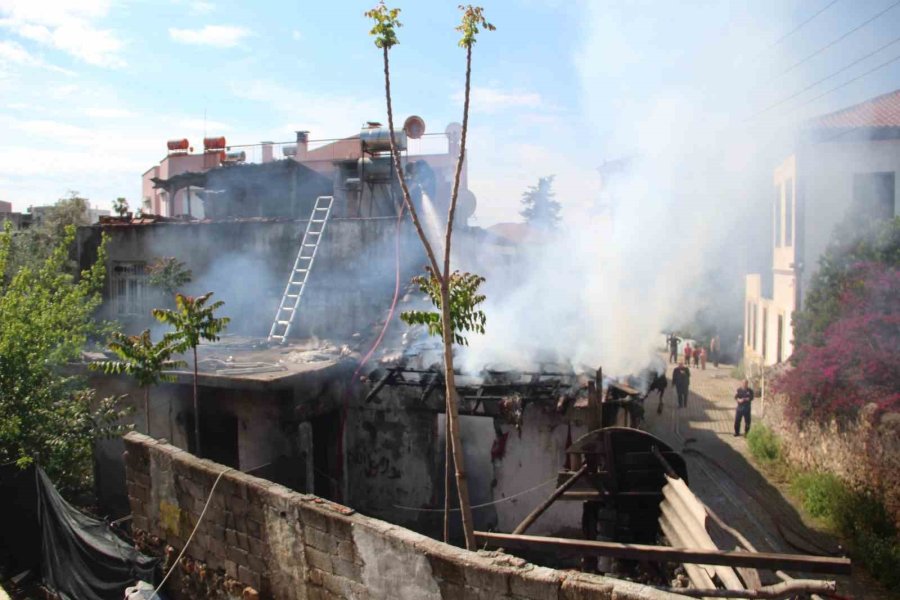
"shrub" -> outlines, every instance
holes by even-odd
[[[775,392],[787,394],[786,416],[796,423],[809,419],[824,423],[835,417],[846,419],[855,417],[862,406],[874,402],[880,410],[900,410],[900,371],[895,366],[900,363],[900,346],[897,341],[900,330],[900,268],[890,267],[877,263],[858,263],[852,277],[847,277],[845,290],[840,296],[836,319],[823,330],[821,344],[801,344],[794,352],[795,368],[787,371],[775,381]]]
[[[812,472],[799,475],[792,484],[792,489],[801,498],[804,509],[812,516],[823,519],[837,529],[836,517],[842,514],[848,501],[848,493],[844,484],[840,479],[829,473]]]
[[[795,479],[792,488],[800,497],[805,510],[812,515],[824,519],[848,544],[853,558],[861,563],[883,584],[891,590],[900,591],[900,537],[883,504],[871,492],[851,490],[836,476],[826,473],[804,473]]]
[[[779,440],[773,431],[764,425],[758,425],[752,427],[747,436],[747,441],[749,449],[754,458],[763,463],[771,463],[781,460],[781,448]]]

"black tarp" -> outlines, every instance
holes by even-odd
[[[0,493],[3,510],[0,510],[0,569],[8,578],[30,569],[37,573],[41,563],[41,551],[37,505],[36,476],[34,466],[23,469],[12,463],[0,466]]]
[[[154,582],[158,559],[143,555],[130,544],[119,538],[105,522],[87,516],[66,502],[59,494],[45,473],[38,468],[36,472],[37,505],[41,545],[41,572],[44,583],[65,600],[122,600],[125,588],[140,580]]]

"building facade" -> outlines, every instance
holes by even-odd
[[[852,215],[875,219],[888,219],[898,215],[897,174],[900,169],[900,90],[810,121],[801,131],[795,151],[776,167],[773,174],[772,211],[772,275],[752,274],[746,276],[744,318],[744,362],[756,365],[775,365],[785,360],[793,353],[793,314],[802,306],[806,289],[837,225]]]

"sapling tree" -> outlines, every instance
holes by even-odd
[[[124,217],[128,214],[129,206],[127,200],[123,197],[118,197],[113,204],[113,211],[120,217]]]
[[[152,262],[147,268],[148,278],[148,283],[170,297],[177,293],[184,285],[192,281],[193,274],[191,270],[181,261],[174,257],[159,257]]]
[[[172,335],[164,337],[160,342],[154,343],[151,338],[150,330],[146,329],[139,335],[129,336],[115,331],[107,347],[119,358],[115,360],[99,361],[90,364],[90,368],[110,374],[126,374],[133,377],[143,392],[147,434],[151,435],[150,387],[164,381],[174,381],[174,376],[165,372],[187,366],[187,362],[172,359]]]
[[[428,259],[427,288],[438,292],[441,329],[444,351],[447,434],[452,450],[465,542],[468,549],[475,549],[474,529],[459,429],[458,406],[453,363],[453,349],[454,335],[451,296],[451,287],[454,282],[451,274],[450,263],[452,236],[462,170],[465,158],[468,124],[471,83],[472,49],[481,30],[495,30],[494,26],[485,20],[482,7],[460,6],[462,17],[460,25],[456,28],[462,35],[458,45],[466,50],[463,118],[459,150],[448,210],[443,249],[443,262],[439,263],[432,246],[426,235],[410,195],[399,150],[396,144],[391,95],[389,50],[398,43],[397,30],[401,25],[399,18],[400,9],[387,7],[382,1],[373,9],[364,14],[374,22],[371,31],[376,46],[382,50],[384,70],[386,104],[394,169],[399,182],[405,206],[409,212]],[[472,313],[476,304],[471,294],[457,294],[462,314]]]
[[[172,326],[175,330],[170,336],[173,352],[184,352],[190,349],[193,355],[193,391],[195,450],[197,456],[202,456],[202,450],[200,434],[200,419],[198,397],[198,371],[197,348],[201,340],[214,341],[219,340],[219,334],[224,331],[230,321],[229,317],[216,317],[214,312],[225,304],[220,300],[207,305],[214,292],[209,292],[203,295],[195,297],[176,294],[175,301],[176,309],[153,309],[153,315],[161,322]]]

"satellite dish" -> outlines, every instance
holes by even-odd
[[[414,115],[407,118],[404,123],[403,129],[409,139],[420,139],[425,132],[426,128],[424,120],[418,116]]]
[[[448,137],[450,141],[457,142],[461,139],[462,126],[456,122],[452,122],[445,128],[445,133]]]

